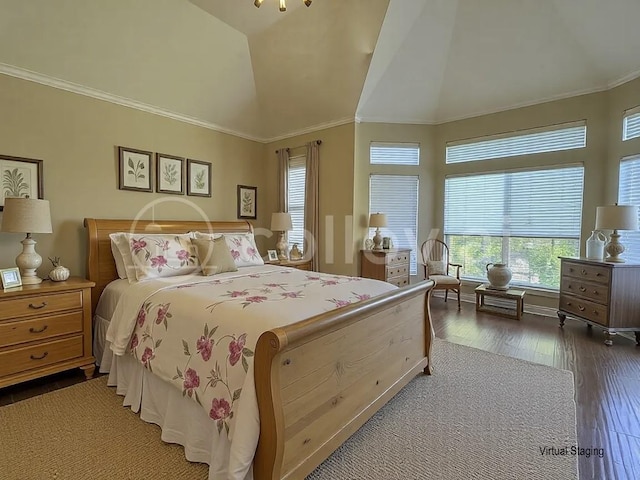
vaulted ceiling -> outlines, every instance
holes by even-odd
[[[266,0],[258,10],[251,0],[0,0],[0,73],[14,75],[128,105],[257,140],[266,141],[354,120],[411,123],[437,123],[609,88],[640,75],[640,4],[639,0],[344,0],[314,0],[309,9],[299,0],[288,0],[288,12],[278,12],[277,0]]]

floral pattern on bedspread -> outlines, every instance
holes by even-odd
[[[164,288],[148,297],[137,311],[135,325],[129,344],[130,353],[148,369],[180,389],[184,397],[189,397],[202,406],[216,424],[219,434],[224,430],[229,437],[250,366],[253,361],[255,347],[260,334],[267,330],[367,299],[395,288],[386,283],[351,277],[304,272],[299,270],[281,268],[274,271],[241,275],[234,272],[227,277],[204,282],[190,283]]]

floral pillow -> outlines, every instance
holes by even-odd
[[[194,247],[191,243],[189,234],[176,235],[172,234],[146,234],[125,234],[135,270],[135,280],[140,281],[149,279],[184,275],[197,272],[200,267]]]
[[[431,275],[446,275],[446,269],[445,262],[443,261],[428,261],[427,264],[428,270],[428,274]]]
[[[245,233],[241,234],[225,234],[224,236],[225,240],[237,267],[253,266],[258,265],[264,265],[264,261],[258,251],[255,241],[253,233]]]

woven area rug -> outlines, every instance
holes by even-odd
[[[576,458],[569,455],[542,455],[541,448],[548,447],[558,448],[576,445],[575,409],[572,373],[437,340],[435,347],[435,375],[417,377],[315,471],[309,476],[311,480],[368,479],[481,479],[494,480],[524,478],[530,480],[555,478],[578,479]],[[208,466],[186,462],[181,446],[164,444],[160,439],[160,429],[139,419],[106,384],[106,377],[96,379],[0,408],[0,477],[7,480],[80,479],[206,479]]]

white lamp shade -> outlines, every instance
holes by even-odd
[[[8,197],[4,199],[4,208],[2,222],[0,230],[4,232],[17,233],[52,233],[52,228],[50,214],[50,205],[48,200],[44,200],[28,198],[16,198]]]
[[[596,216],[596,229],[613,230],[638,230],[638,207],[634,206],[620,205],[610,205],[608,206],[601,206],[597,207]]]
[[[278,212],[280,213],[272,213],[271,226],[271,231],[287,231],[292,230],[292,224],[291,215],[288,213]]]
[[[387,219],[385,214],[383,213],[375,213],[370,215],[369,222],[369,226],[372,227],[386,227],[387,225]]]

